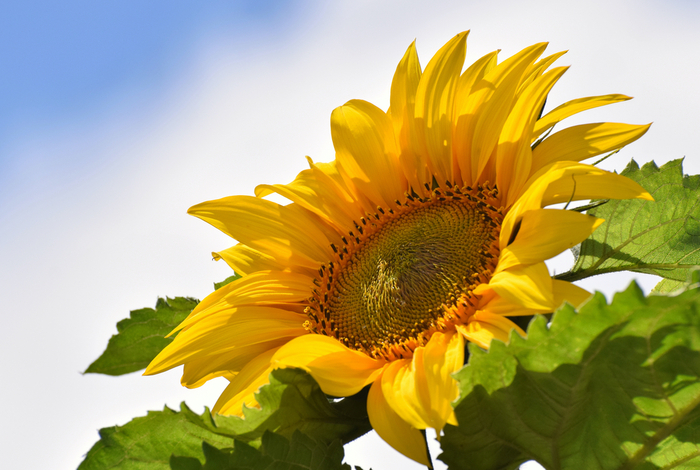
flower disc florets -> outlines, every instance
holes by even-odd
[[[365,352],[370,356],[390,360],[411,356],[414,349],[425,344],[433,332],[444,330],[457,323],[465,323],[475,309],[473,289],[480,284],[488,282],[499,255],[498,237],[503,216],[497,197],[497,189],[484,186],[459,188],[448,183],[444,189],[426,189],[423,195],[407,194],[404,204],[396,201],[396,208],[378,208],[377,213],[362,218],[343,240],[344,247],[332,246],[337,258],[320,268],[310,307],[305,310],[310,319],[306,326],[312,332],[335,337],[348,347]]]

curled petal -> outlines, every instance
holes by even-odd
[[[367,400],[367,410],[370,422],[372,426],[380,437],[395,449],[404,455],[424,465],[429,465],[426,443],[420,431],[402,419],[392,408],[388,403],[383,393],[379,379],[371,385]]]
[[[383,393],[396,413],[414,427],[422,429],[430,427],[436,429],[439,433],[446,423],[456,424],[451,402],[458,397],[458,387],[451,375],[464,365],[464,345],[462,337],[454,332],[446,333],[435,332],[426,346],[417,348],[414,352],[412,359],[404,359],[392,362],[386,369],[381,380]]]
[[[501,251],[496,273],[514,266],[534,264],[551,258],[583,241],[591,235],[605,220],[573,211],[553,209],[539,209],[528,211],[522,215],[519,228],[513,240],[501,240],[502,245],[507,244]]]
[[[386,362],[373,359],[363,353],[349,349],[333,338],[321,335],[309,334],[294,339],[282,347],[275,356],[272,361],[275,367],[295,367],[303,369],[310,373],[325,393],[334,396],[342,397],[356,394],[365,386],[373,382],[385,366]]]
[[[243,405],[250,407],[257,405],[254,394],[261,386],[269,382],[268,376],[272,369],[270,361],[277,349],[276,347],[261,354],[251,361],[236,375],[230,381],[230,383],[219,398],[212,410],[215,413],[226,415],[241,415]]]
[[[505,343],[509,342],[510,332],[513,330],[517,331],[521,336],[525,337],[526,333],[518,326],[504,316],[484,311],[478,311],[471,317],[469,322],[465,325],[457,325],[457,331],[468,340],[477,344],[484,349],[489,349],[492,339],[497,339]]]
[[[552,308],[554,302],[552,290],[552,280],[545,264],[541,262],[536,264],[524,266],[521,265],[495,274],[488,283],[480,285],[473,291],[479,296],[485,291],[490,290],[514,304],[530,309],[543,309],[548,310]]]

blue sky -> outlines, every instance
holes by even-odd
[[[557,64],[573,66],[551,92],[548,107],[577,97],[608,93],[627,93],[635,100],[585,113],[580,121],[655,122],[647,135],[609,160],[610,169],[622,169],[629,159],[663,162],[685,156],[686,172],[700,174],[700,93],[696,90],[700,68],[700,12],[694,2],[607,0],[573,2],[548,0],[488,2],[441,0],[332,1],[152,2],[118,1],[17,2],[4,5],[0,21],[0,296],[4,301],[6,324],[0,331],[0,366],[6,375],[0,419],[0,442],[9,468],[75,468],[97,437],[97,428],[123,423],[165,403],[174,408],[185,399],[194,409],[213,404],[224,384],[214,382],[194,391],[180,388],[178,370],[145,379],[137,374],[116,378],[79,374],[104,348],[115,327],[133,309],[154,305],[158,296],[206,296],[230,271],[209,253],[230,246],[230,239],[184,213],[188,207],[202,201],[233,194],[251,194],[256,183],[286,183],[305,167],[305,154],[321,162],[334,158],[328,125],[331,110],[349,99],[362,98],[386,108],[391,77],[400,57],[415,38],[423,66],[437,49],[458,32],[469,28],[467,63],[497,48],[504,58],[537,41],[551,41],[549,51],[570,50]],[[377,470],[406,468],[388,447],[368,436],[348,449],[348,462]],[[625,287],[632,275],[606,280],[590,279],[584,287],[603,289],[607,295]],[[36,453],[36,425],[52,435]],[[565,270],[570,259],[564,256],[552,269]],[[643,287],[652,288],[656,279],[641,276]]]
[[[305,3],[280,0],[187,2],[162,0],[145,2],[131,0],[103,2],[85,1],[63,2],[37,1],[5,3],[0,21],[0,58],[4,71],[0,78],[0,87],[3,91],[0,103],[2,136],[32,124],[36,120],[60,119],[68,114],[91,112],[112,94],[126,88],[139,88],[145,93],[153,93],[195,54],[202,41],[217,34],[244,37],[251,41],[274,41],[303,13]]]

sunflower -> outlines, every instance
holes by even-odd
[[[457,424],[451,403],[459,394],[451,374],[463,367],[466,341],[487,348],[494,339],[507,342],[512,331],[526,335],[508,316],[550,313],[565,301],[579,306],[590,293],[572,284],[551,278],[544,261],[584,240],[604,221],[580,212],[547,206],[579,200],[611,198],[652,198],[636,182],[579,161],[616,150],[639,138],[650,126],[608,123],[578,125],[550,134],[556,123],[580,111],[630,99],[616,94],[571,100],[541,116],[547,94],[568,67],[549,68],[563,52],[540,58],[547,43],[534,44],[498,64],[496,52],[485,55],[462,72],[466,48],[466,31],[445,44],[422,71],[413,43],[398,64],[391,86],[390,107],[386,112],[365,101],[353,100],[331,112],[331,132],[337,159],[329,163],[312,162],[289,184],[259,185],[254,196],[233,196],[197,204],[188,211],[240,242],[215,254],[242,277],[207,296],[175,330],[179,334],[150,364],[145,374],[156,374],[183,364],[182,385],[194,388],[217,376],[231,381],[212,410],[223,415],[241,415],[242,406],[257,406],[254,395],[273,368],[294,367],[308,371],[328,396],[347,397],[370,385],[366,407],[373,427],[384,440],[406,456],[427,465],[427,451],[420,430],[433,427],[439,435],[446,423]],[[274,192],[291,201],[284,206],[263,198]]]

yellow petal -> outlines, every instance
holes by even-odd
[[[452,170],[452,121],[455,93],[457,84],[465,58],[468,31],[459,34],[442,47],[429,62],[420,80],[416,93],[415,115],[418,138],[422,142],[428,165],[432,173],[441,185],[444,181],[454,181]]]
[[[468,340],[475,343],[485,349],[489,349],[492,339],[497,339],[508,344],[511,330],[516,330],[522,337],[526,336],[525,332],[514,323],[503,316],[484,311],[477,311],[470,319],[466,325],[456,325],[457,331]]]
[[[551,309],[553,305],[552,283],[546,266],[543,262],[531,265],[519,266],[497,273],[490,279],[489,284],[482,284],[473,291],[479,296],[483,290],[492,290],[502,297],[515,304],[530,309]]]
[[[382,391],[393,410],[403,419],[414,427],[422,429],[430,427],[440,432],[446,423],[457,424],[451,402],[455,400],[459,394],[457,382],[450,376],[464,365],[464,345],[462,337],[454,332],[445,333],[435,332],[427,345],[416,349],[412,359],[405,359],[392,362],[382,374]]]
[[[499,189],[499,194],[512,204],[519,194],[531,171],[532,161],[531,139],[530,135],[545,100],[550,90],[567,69],[567,67],[559,67],[549,72],[537,79],[520,94],[505,123],[498,142],[496,166],[497,185]]]
[[[343,188],[338,186],[336,182],[310,161],[311,168],[303,171],[298,174],[294,181],[286,185],[277,184],[273,185],[260,185],[255,188],[256,196],[261,197],[274,192],[296,203],[325,220],[330,225],[334,225],[339,232],[344,233],[347,227],[352,226],[352,221],[364,215],[359,205]]]
[[[486,168],[495,150],[501,131],[511,111],[516,92],[526,70],[541,54],[547,46],[544,42],[526,48],[498,65],[486,75],[482,81],[475,85],[481,90],[470,101],[473,106],[477,106],[479,115],[473,134],[472,151],[472,178],[476,180],[483,178],[482,174]]]
[[[555,308],[557,308],[565,302],[567,302],[578,308],[593,295],[586,290],[574,284],[564,281],[554,279],[552,280],[553,286],[553,291],[555,304]]]
[[[422,367],[422,348],[417,348],[412,359],[402,359],[391,362],[385,369],[381,377],[381,385],[383,394],[394,411],[405,421],[417,429],[425,429],[430,427],[429,418],[426,413],[429,408],[429,395]]]
[[[282,347],[272,360],[276,367],[294,367],[303,369],[310,373],[318,383],[322,390],[327,394],[340,397],[353,395],[375,380],[386,363],[372,358],[360,352],[349,349],[333,338],[327,336],[312,334],[308,334],[294,339]]]
[[[521,197],[514,203],[502,225],[501,240],[509,240],[513,229],[521,219],[523,214],[528,210],[539,209],[548,205],[564,202],[589,199],[624,199],[637,198],[649,200],[653,200],[650,194],[638,184],[630,179],[623,176],[605,171],[590,165],[570,162],[556,162],[541,169],[532,176],[525,185],[527,189]]]
[[[244,276],[256,271],[267,270],[275,270],[280,271],[286,268],[278,262],[272,257],[255,250],[244,244],[239,243],[229,248],[216,252],[212,253],[213,258],[218,261],[223,259],[233,270],[237,274]]]
[[[440,432],[446,423],[457,425],[452,403],[460,395],[457,383],[451,376],[464,366],[464,342],[462,336],[453,332],[445,333],[435,332],[424,349],[423,360],[431,407],[430,410],[431,426]]]
[[[607,122],[581,125],[568,128],[551,135],[537,146],[533,151],[533,168],[536,170],[555,161],[580,161],[601,154],[619,149],[638,139],[647,132],[651,124],[645,125],[636,125]]]
[[[477,122],[476,118],[478,109],[472,106],[472,96],[478,91],[474,85],[479,82],[496,66],[498,50],[480,58],[463,73],[458,81],[454,107],[452,145],[454,163],[459,169],[462,184],[471,185],[473,181],[472,174],[472,158],[471,153],[474,129]]]
[[[370,388],[367,400],[367,411],[371,425],[380,437],[400,453],[413,460],[427,466],[429,462],[426,444],[421,432],[403,420],[392,410],[383,394],[379,381],[375,381]]]
[[[551,308],[535,308],[537,309],[523,307],[522,305],[514,303],[498,295],[493,294],[488,301],[480,302],[478,308],[479,309],[493,314],[505,316],[527,316],[539,313],[551,313]]]
[[[368,102],[359,100],[352,100],[331,112],[331,133],[339,170],[346,180],[375,204],[386,207],[393,204],[396,199],[402,198],[408,186],[398,161],[398,151],[394,135],[391,119],[380,109]]]
[[[282,264],[299,264],[316,269],[319,265],[332,257],[333,253],[330,247],[331,242],[339,243],[339,235],[317,216],[295,204],[284,206],[262,199],[246,196],[233,196],[206,202],[191,207],[188,212],[212,225],[233,238],[273,258]]]
[[[251,361],[234,377],[218,399],[211,412],[226,415],[242,415],[242,405],[250,407],[257,405],[254,394],[261,386],[269,383],[268,375],[273,370],[270,362],[277,349],[272,349],[261,354]]]
[[[239,372],[249,363],[255,358],[269,350],[276,349],[286,343],[290,338],[285,338],[276,340],[244,346],[227,353],[223,353],[189,361],[184,364],[181,380],[181,384],[188,388],[196,388],[202,385],[206,382],[216,377],[231,377],[235,375]]]
[[[567,51],[561,51],[542,58],[530,66],[525,73],[519,88],[518,95],[524,91],[532,82],[541,77],[548,67],[560,57],[564,55]]]
[[[299,304],[308,298],[310,287],[313,282],[313,278],[297,273],[274,271],[261,271],[238,279],[215,291],[199,303],[188,316],[168,336],[179,330],[184,329],[208,316],[221,313],[228,316],[234,312],[230,309],[246,306],[273,306],[294,311],[295,304]]]
[[[593,232],[605,220],[573,211],[554,209],[537,209],[528,211],[521,215],[521,220],[519,228],[513,241],[503,238],[499,241],[502,247],[497,267],[496,273],[514,266],[538,263],[553,257],[588,238]]]
[[[532,140],[536,139],[543,133],[550,129],[557,123],[566,118],[585,110],[614,103],[630,100],[631,97],[620,94],[611,94],[581,98],[569,101],[557,107],[538,120],[533,131]]]
[[[415,40],[409,47],[404,56],[398,65],[392,81],[390,99],[390,113],[400,148],[400,162],[409,185],[415,188],[421,188],[425,182],[430,182],[431,177],[423,153],[422,144],[418,143],[416,124],[414,117],[415,111],[416,92],[422,73],[415,47]]]
[[[144,375],[151,375],[165,371],[195,359],[217,356],[228,353],[235,354],[247,346],[285,338],[290,339],[307,333],[303,326],[304,316],[281,309],[266,307],[249,307],[230,308],[216,314],[212,314],[193,324],[186,330],[180,332],[173,341],[156,356],[146,369]]]

